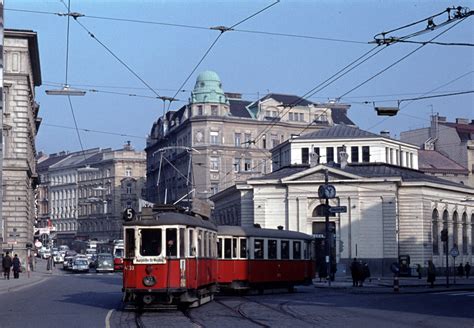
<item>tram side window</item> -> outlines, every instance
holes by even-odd
[[[222,238],[218,238],[217,245],[217,254],[218,258],[222,259]]]
[[[268,258],[271,259],[276,259],[277,257],[277,240],[268,240]]]
[[[204,235],[204,244],[203,253],[203,257],[207,257],[208,255],[208,232],[204,232],[203,237]]]
[[[233,238],[232,241],[232,258],[237,258],[238,254],[237,249],[238,251],[238,240],[237,238]]]
[[[289,241],[287,240],[282,240],[281,243],[281,259],[289,259]]]
[[[203,232],[202,230],[198,230],[198,252],[197,250],[198,257],[203,257]]]
[[[184,228],[180,228],[179,231],[179,239],[180,253],[179,255],[180,257],[184,257],[185,255],[185,230]]]
[[[240,258],[247,258],[247,240],[245,238],[241,238],[240,241]]]
[[[167,256],[172,256],[176,257],[177,255],[177,229],[173,228],[171,229],[166,229],[166,238]]]
[[[135,230],[133,229],[126,229],[126,238],[125,242],[126,246],[126,258],[133,258],[135,255]]]
[[[224,258],[227,259],[231,259],[232,257],[232,240],[229,238],[225,238],[224,241]]]
[[[254,258],[257,259],[263,259],[264,257],[264,247],[263,249],[264,244],[264,240],[262,239],[255,239],[254,242]]]
[[[293,259],[301,259],[301,242],[299,241],[293,241]]]
[[[194,230],[189,230],[189,256],[192,257],[196,256],[196,246],[194,238]]]
[[[140,255],[145,256],[157,256],[161,255],[162,249],[162,229],[142,229],[141,232],[140,251]]]

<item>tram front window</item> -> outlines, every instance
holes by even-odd
[[[145,256],[157,256],[161,255],[162,249],[162,229],[142,229],[141,232],[140,251],[140,255]]]

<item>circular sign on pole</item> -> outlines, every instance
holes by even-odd
[[[41,241],[37,240],[35,243],[35,247],[37,248],[41,248],[43,244],[42,243]]]
[[[450,255],[455,258],[455,257],[459,256],[459,251],[457,247],[458,246],[454,246],[450,251]]]

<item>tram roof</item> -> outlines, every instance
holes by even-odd
[[[187,214],[176,212],[158,212],[160,213],[155,213],[151,216],[142,216],[135,220],[122,223],[125,226],[144,226],[171,225],[182,225],[199,227],[208,229],[213,230],[217,230],[216,225],[209,221],[197,216],[192,216]]]
[[[307,234],[299,232],[286,230],[272,229],[252,227],[247,227],[224,225],[226,226],[218,226],[218,235],[224,235],[242,237],[260,237],[267,238],[294,239],[311,240],[314,238]]]

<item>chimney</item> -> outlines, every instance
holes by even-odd
[[[380,135],[383,137],[390,138],[390,131],[386,130],[382,130],[381,132],[380,130]]]
[[[123,149],[129,151],[133,150],[133,148],[131,144],[131,141],[128,140],[128,142],[127,140],[123,147]]]
[[[469,124],[469,119],[463,118],[456,118],[456,124]]]

